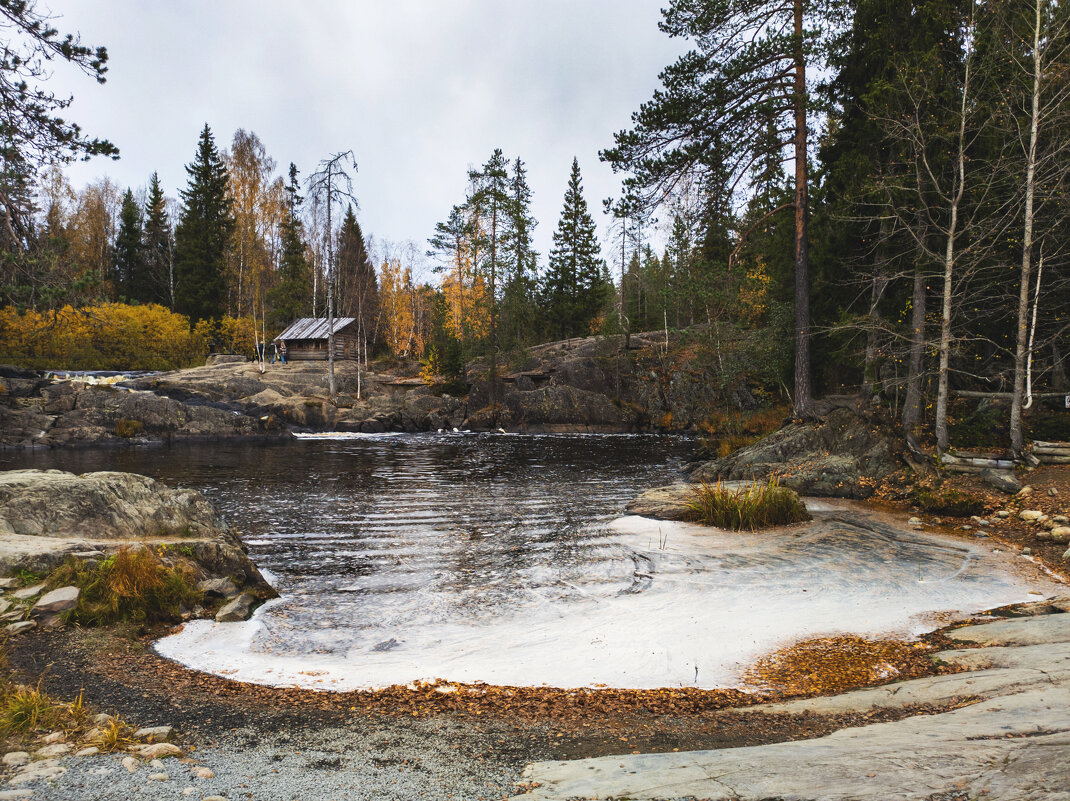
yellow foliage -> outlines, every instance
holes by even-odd
[[[759,255],[753,264],[747,269],[738,291],[738,301],[737,312],[743,321],[750,324],[759,324],[766,311],[768,303],[768,292],[771,280],[764,261]]]
[[[200,320],[194,328],[193,334],[200,341],[205,356],[210,352],[234,353],[251,356],[255,352],[256,330],[252,317],[235,318],[230,316],[225,316],[220,320]],[[273,332],[268,331],[268,342]]]
[[[466,343],[483,339],[488,335],[490,326],[490,312],[489,293],[483,276],[472,271],[466,258],[459,268],[448,274],[442,282],[442,291],[446,300],[447,312],[446,324],[449,330],[458,341]]]
[[[155,304],[136,306],[113,303],[76,309],[69,306],[53,311],[20,313],[13,307],[0,307],[0,362],[41,369],[127,370],[132,369],[163,370],[200,364],[207,353],[204,340],[190,330],[188,318]]]
[[[380,330],[388,347],[393,355],[400,358],[422,359],[430,336],[431,311],[434,293],[427,285],[416,286],[413,282],[410,267],[402,267],[399,260],[389,259],[382,264],[380,279],[380,313],[382,322]]]

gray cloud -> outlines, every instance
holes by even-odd
[[[424,242],[434,227],[463,196],[466,167],[484,162],[495,146],[527,162],[539,226],[537,244],[543,253],[549,249],[573,155],[579,157],[591,210],[600,218],[601,199],[616,192],[620,182],[596,157],[658,84],[656,75],[683,47],[657,31],[660,0],[369,0],[296,4],[279,0],[167,0],[53,0],[61,30],[80,30],[85,42],[110,48],[109,82],[99,87],[57,66],[55,84],[77,98],[69,114],[92,135],[109,137],[123,150],[120,162],[95,161],[70,168],[76,186],[105,173],[122,185],[141,186],[156,169],[169,195],[185,184],[184,164],[192,158],[200,127],[207,121],[224,147],[239,126],[257,133],[282,170],[292,160],[305,175],[329,152],[353,148],[360,166],[356,182],[362,227],[378,238]]]

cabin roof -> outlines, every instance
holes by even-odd
[[[301,340],[324,339],[328,338],[328,320],[324,318],[300,318],[295,321],[284,331],[274,339],[279,340]],[[346,317],[339,317],[334,320],[334,333],[336,334],[350,324],[355,322],[356,318]]]

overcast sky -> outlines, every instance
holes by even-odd
[[[153,170],[158,171],[166,192],[174,197],[187,180],[183,166],[192,159],[200,129],[207,122],[224,148],[239,127],[256,132],[283,172],[292,160],[305,176],[330,152],[353,149],[359,165],[355,188],[360,204],[359,219],[366,234],[394,241],[414,240],[422,250],[434,227],[464,195],[467,167],[481,165],[496,147],[527,162],[538,226],[536,243],[545,258],[559,213],[573,155],[579,158],[587,200],[604,233],[601,199],[619,191],[619,180],[596,156],[658,85],[657,75],[684,47],[656,29],[663,0],[341,0],[300,3],[284,0],[41,0],[57,14],[60,31],[79,31],[87,44],[107,46],[110,54],[108,80],[103,86],[56,68],[55,86],[76,96],[69,114],[89,135],[109,138],[122,150],[119,162],[98,159],[69,169],[75,187],[106,173],[124,188],[144,186]]]

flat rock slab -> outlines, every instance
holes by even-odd
[[[745,708],[746,712],[834,714],[886,706],[950,702],[968,697],[980,699],[951,711],[839,731],[818,739],[741,748],[679,753],[614,756],[566,762],[540,762],[528,766],[523,778],[536,787],[515,801],[578,801],[582,799],[628,798],[637,801],[691,797],[720,801],[876,801],[983,797],[1011,801],[1070,801],[1070,638],[1070,614],[1055,614],[968,627],[954,631],[962,641],[996,643],[992,647],[946,651],[938,655],[942,660],[979,671],[914,680],[835,696]]]
[[[965,798],[986,797],[1009,801],[1070,801],[1070,723],[1065,715],[1070,689],[1048,686],[1000,699],[999,705],[983,702],[940,715],[913,717],[901,721],[839,731],[819,739],[743,748],[681,753],[616,756],[570,762],[535,763],[525,772],[524,779],[541,785],[519,800],[560,801],[567,799],[626,798],[638,801],[690,797],[721,801],[758,801],[775,798],[784,801],[856,801],[860,799],[917,801],[942,793],[963,793]]]
[[[1013,619],[955,629],[946,633],[949,639],[989,646],[1025,646],[1052,643],[1070,643],[1070,614],[1054,614],[1029,618]]]

